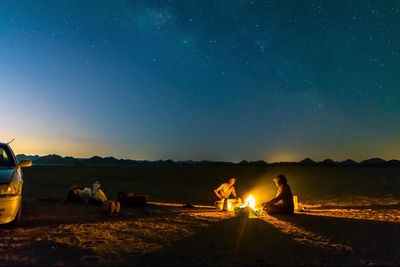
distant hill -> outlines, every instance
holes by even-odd
[[[181,165],[188,165],[197,164],[215,166],[237,165],[250,166],[304,166],[311,167],[320,166],[343,167],[400,167],[400,161],[395,159],[387,161],[379,158],[374,158],[362,161],[359,163],[353,160],[349,159],[339,162],[337,162],[331,159],[327,159],[317,162],[309,158],[307,158],[299,162],[282,162],[268,163],[262,160],[247,162],[249,161],[244,160],[238,163],[218,161],[210,161],[206,160],[198,161],[189,160],[185,161],[161,160],[154,161],[144,160],[121,159],[117,159],[111,156],[107,157],[94,156],[90,158],[76,158],[68,156],[64,157],[56,154],[52,154],[44,156],[19,154],[16,157],[18,161],[23,160],[31,160],[34,165],[91,165],[96,166],[100,165],[113,166],[147,165],[161,165],[170,166],[178,164]]]
[[[395,159],[391,160],[390,160],[386,162],[386,166],[391,167],[400,167],[400,161],[398,160],[393,160]]]
[[[348,160],[345,160],[339,163],[339,165],[344,166],[356,166],[359,164],[355,161],[350,159],[346,159]]]
[[[94,157],[85,160],[84,163],[88,165],[118,165],[119,161],[119,160],[115,159],[117,158],[111,157],[107,157],[103,158],[98,156],[94,156]]]
[[[307,158],[299,162],[300,164],[305,165],[312,165],[316,164],[316,162],[309,158]]]
[[[249,163],[250,165],[263,166],[267,166],[268,164],[268,163],[262,160],[257,160],[259,161],[253,161]]]
[[[18,154],[20,155],[16,155],[17,162],[18,161],[25,160],[29,160],[34,161],[40,158],[40,156],[38,155],[32,155]]]
[[[374,158],[366,160],[365,160],[359,163],[362,166],[384,166],[386,165],[386,161],[380,158]]]
[[[79,160],[72,157],[62,157],[58,155],[54,154],[49,155],[40,157],[38,159],[31,161],[35,164],[38,165],[73,165],[77,164]]]
[[[326,159],[320,162],[318,162],[319,165],[328,166],[334,166],[338,165],[338,162],[336,162],[331,159]]]

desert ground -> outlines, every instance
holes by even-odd
[[[25,182],[22,220],[21,227],[0,226],[0,265],[45,265],[64,266],[87,265],[151,265],[194,265],[198,266],[231,265],[331,265],[400,266],[400,169],[394,168],[300,167],[191,165],[163,166],[35,166],[23,170]],[[236,216],[231,212],[221,212],[212,207],[214,199],[211,191],[230,175],[237,176],[237,191],[244,198],[250,193],[255,196],[258,204],[274,196],[276,188],[272,182],[273,175],[284,173],[304,210],[292,216],[286,215],[274,216],[266,215],[253,219]],[[91,186],[96,180],[100,182],[108,195],[115,199],[119,191],[128,191],[148,195],[150,204],[145,207],[122,207],[120,214],[112,215],[105,213],[101,207],[67,202],[66,197],[70,185]],[[192,203],[194,207],[185,207],[185,203]]]

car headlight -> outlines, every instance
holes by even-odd
[[[7,194],[8,186],[9,184],[7,183],[5,184],[0,184],[0,195],[2,195]]]
[[[0,184],[0,195],[18,195],[20,191],[21,187],[21,181],[18,176],[17,173],[14,173],[13,177],[10,183],[4,184]]]

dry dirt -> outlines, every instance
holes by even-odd
[[[232,213],[221,212],[209,207],[200,207],[190,208],[155,204],[139,208],[123,208],[121,214],[109,216],[99,206],[88,206],[78,203],[69,203],[61,199],[37,199],[24,202],[23,224],[15,229],[4,226],[0,227],[0,265],[51,265],[60,266],[83,265],[204,265],[291,265],[364,265],[368,266],[381,265],[400,266],[400,201],[394,198],[386,199],[369,199],[365,198],[347,202],[329,201],[314,203],[302,203],[307,212],[299,212],[292,216],[278,216],[274,217],[265,215],[255,219],[237,217]]]

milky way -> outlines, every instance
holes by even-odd
[[[0,11],[0,85],[2,110],[14,115],[1,117],[3,139],[17,137],[17,150],[22,153],[56,153],[75,156],[112,155],[125,158],[219,160],[233,161],[262,159],[268,161],[332,158],[336,160],[351,158],[358,160],[373,157],[400,158],[400,6],[399,1],[181,1],[2,1]]]

